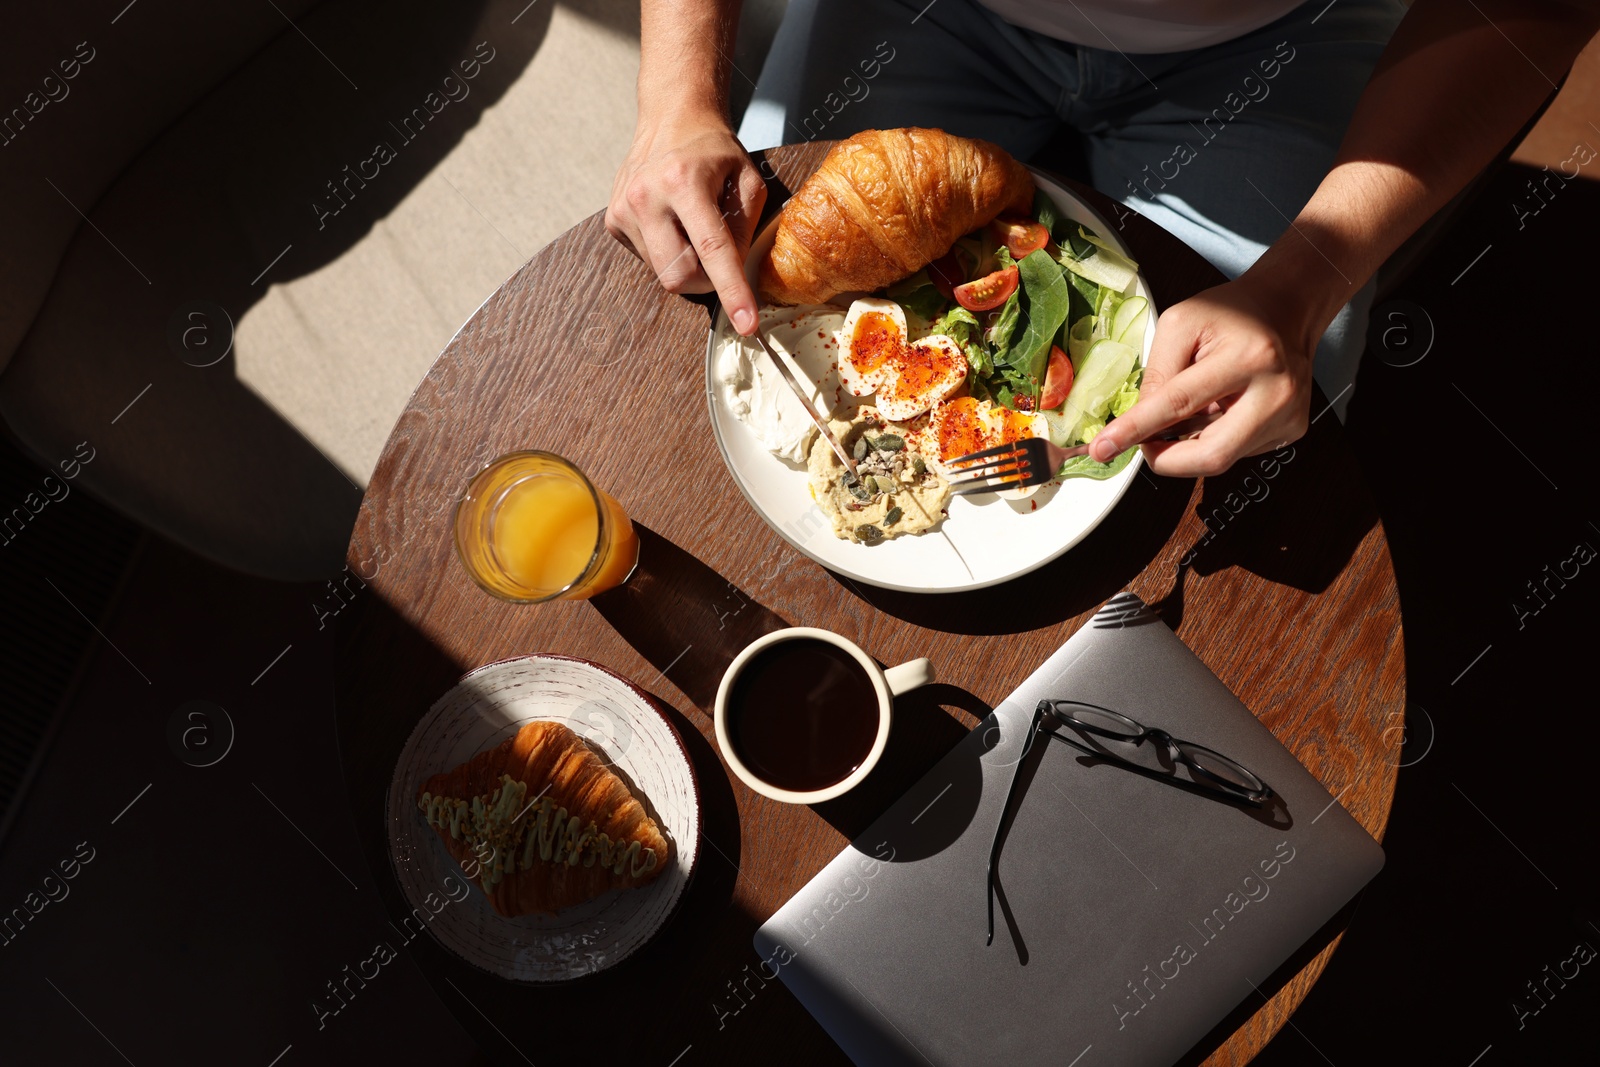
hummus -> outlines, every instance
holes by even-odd
[[[862,480],[852,486],[849,472],[820,434],[811,446],[808,464],[811,494],[840,538],[868,544],[929,530],[942,521],[951,494],[948,482],[915,448],[912,427],[883,421],[872,407],[862,407],[853,420],[830,419],[829,427],[855,459]]]

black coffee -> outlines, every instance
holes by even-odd
[[[780,641],[758,652],[745,665],[730,690],[726,709],[728,737],[741,762],[759,778],[781,788],[798,792],[818,790],[843,780],[860,767],[871,751],[878,732],[879,708],[876,687],[860,663],[847,650],[812,637]]]

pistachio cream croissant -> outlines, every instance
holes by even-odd
[[[572,730],[557,722],[533,721],[495,748],[481,752],[452,770],[427,779],[419,793],[418,806],[465,872],[475,877],[496,912],[504,916],[554,912],[619,887],[640,887],[654,880],[666,866],[669,843],[629,789]]]
[[[1030,172],[998,146],[987,141],[962,138],[934,129],[867,130],[838,143],[779,213],[775,244],[760,265],[759,287],[764,300],[787,305],[821,303],[842,292],[870,292],[911,275],[949,251],[956,239],[1005,213],[1025,214],[1032,210],[1034,187]]]

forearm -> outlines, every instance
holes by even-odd
[[[1312,344],[1338,311],[1407,237],[1466,185],[1510,140],[1549,94],[1597,27],[1596,17],[1563,5],[1522,0],[1476,0],[1476,6],[1447,0],[1418,0],[1396,31],[1359,103],[1332,169],[1289,228],[1245,275],[1253,284],[1302,308],[1305,337],[1293,339]]]
[[[641,127],[679,116],[699,118],[718,117],[726,124],[728,80],[741,0],[641,0],[641,56],[638,89],[639,114]]]

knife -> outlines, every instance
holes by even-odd
[[[753,334],[771,361],[779,370],[795,396],[814,423],[822,436],[830,445],[853,479],[859,482],[859,475],[854,460],[833,433],[809,401],[805,391],[785,361],[776,354],[758,328]]]

